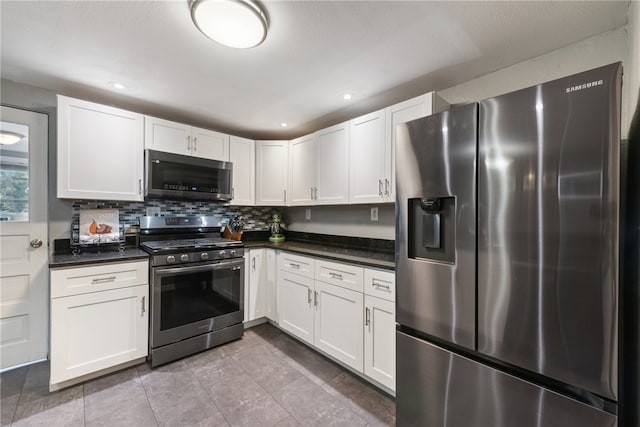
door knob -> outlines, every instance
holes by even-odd
[[[32,239],[34,240],[30,241],[30,246],[33,248],[39,248],[41,247],[43,243],[42,240],[38,239]]]

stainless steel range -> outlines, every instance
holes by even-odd
[[[149,355],[152,367],[157,366],[242,337],[243,327],[244,250],[242,242],[220,238],[221,218],[213,216],[189,216],[155,217],[146,216],[140,218],[140,248],[151,254],[150,271],[151,314]]]

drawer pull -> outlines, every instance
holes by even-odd
[[[390,290],[390,286],[391,285],[378,282],[374,279],[372,283],[373,286],[378,288],[382,288],[388,290]]]
[[[116,280],[116,276],[111,276],[107,277],[97,278],[92,279],[92,284],[106,283],[115,281]]]
[[[343,278],[342,274],[331,272],[329,272],[330,277],[334,279],[343,280]]]
[[[144,317],[145,309],[145,296],[143,296],[141,300],[141,317]]]
[[[294,269],[300,269],[300,265],[299,264],[289,263],[290,267]]]

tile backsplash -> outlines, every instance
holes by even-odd
[[[186,201],[152,200],[141,202],[104,201],[76,200],[72,204],[73,223],[78,222],[80,209],[103,209],[112,208],[119,209],[120,222],[125,224],[125,230],[128,225],[138,225],[140,216],[146,215],[147,207],[160,208],[160,215],[220,215],[226,224],[235,216],[242,216],[244,220],[244,229],[248,231],[255,231],[268,230],[274,212],[281,212],[277,208],[269,207],[239,206],[228,206],[208,202]]]

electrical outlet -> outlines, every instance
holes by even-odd
[[[311,210],[310,208],[306,208],[305,211],[305,218],[306,220],[310,220],[311,218]]]
[[[370,217],[371,221],[378,221],[378,207],[372,207],[370,213]]]
[[[160,215],[161,211],[160,207],[153,207],[149,206],[147,207],[146,208],[146,215],[149,216],[158,216]]]

